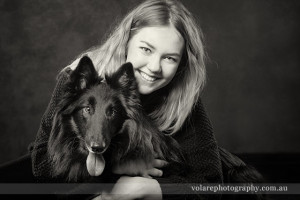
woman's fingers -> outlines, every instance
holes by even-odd
[[[153,167],[156,168],[162,168],[168,165],[168,162],[164,160],[158,159],[154,159],[153,162]]]
[[[142,176],[146,178],[152,178],[153,176],[157,177],[161,177],[163,174],[162,170],[159,169],[162,168],[168,165],[168,162],[164,160],[160,159],[155,159],[152,161],[152,165],[148,166],[147,165],[146,163],[141,160],[132,161],[132,162],[123,163],[119,165],[113,166],[112,171],[113,173],[118,174],[124,174],[132,176],[134,175],[134,176],[138,175]]]
[[[157,177],[161,177],[163,175],[163,171],[156,168],[151,168],[153,169],[148,169],[147,172],[148,175],[154,177],[152,176]]]
[[[152,164],[153,166],[153,168],[148,169],[143,175],[143,177],[149,178],[156,177],[161,177],[163,175],[163,171],[158,168],[162,168],[166,166],[167,164],[168,166],[168,162],[164,160],[158,159],[154,159]]]

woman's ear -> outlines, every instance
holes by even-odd
[[[88,56],[85,56],[81,58],[81,59],[75,70],[74,70],[70,76],[70,80],[73,88],[74,89],[77,91],[83,90],[90,87],[90,86],[95,84],[98,80],[98,74],[91,60]]]

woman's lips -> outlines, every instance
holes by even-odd
[[[151,76],[142,71],[138,70],[140,71],[138,71],[143,79],[149,82],[153,82],[157,80],[158,78],[159,80],[159,77],[153,76]]]

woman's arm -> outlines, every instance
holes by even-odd
[[[187,174],[183,176],[184,175],[172,174],[165,178],[156,178],[162,187],[162,191],[164,195],[164,200],[171,196],[165,194],[169,192],[163,186],[163,184],[172,183],[176,184],[177,183],[181,184],[188,183],[194,184],[201,183],[222,183],[223,179],[221,162],[218,148],[216,140],[213,133],[211,124],[206,114],[203,105],[200,99],[191,114],[190,118],[186,120],[186,121],[181,130],[174,135],[174,137],[180,145],[188,164],[189,170]],[[180,193],[184,194],[187,193],[194,193],[190,187],[182,187]],[[199,199],[206,199],[207,196],[203,195],[199,195],[195,194]],[[221,197],[217,195],[208,197],[210,198],[217,199]],[[194,195],[189,197],[195,198]]]
[[[140,177],[136,177],[122,176],[114,185],[113,190],[108,193],[104,192],[99,196],[98,196],[92,199],[95,200],[133,200],[137,199],[150,200],[162,200],[162,193],[159,184],[157,180],[148,178]]]
[[[51,166],[47,153],[47,146],[50,135],[54,113],[58,103],[63,94],[64,83],[68,80],[71,69],[67,68],[58,75],[57,79],[57,83],[53,92],[51,99],[45,112],[42,117],[40,126],[36,136],[36,140],[32,145],[30,149],[31,153],[32,164],[32,168],[33,174],[39,182],[51,182],[50,172]]]
[[[182,186],[185,184],[212,183],[222,183],[222,167],[217,144],[213,134],[211,125],[206,115],[200,100],[191,115],[190,119],[186,121],[183,127],[174,137],[180,145],[185,156],[189,170],[185,175],[176,173],[168,172],[169,176],[153,177],[155,180],[143,177],[126,177],[124,180],[123,177],[116,183],[114,188],[110,194],[102,197],[105,197],[115,199],[121,198],[129,199],[133,199],[138,191],[140,195],[145,195],[140,197],[148,197],[150,190],[153,194],[162,193],[164,199],[207,199],[208,195],[193,193],[191,186]],[[134,173],[129,170],[135,170],[138,166],[132,167],[124,166],[120,168],[120,172],[127,172],[127,174]],[[210,195],[208,199],[219,199],[221,195]],[[173,184],[174,188],[167,188],[165,184]],[[171,189],[175,189],[176,195],[169,195],[172,193]],[[125,179],[129,184],[121,184]],[[148,187],[143,187],[144,182],[148,184]],[[161,166],[152,166],[158,168]]]

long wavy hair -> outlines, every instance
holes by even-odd
[[[115,28],[102,45],[93,47],[80,55],[73,63],[68,66],[74,69],[77,65],[79,60],[83,55],[87,55],[92,59],[97,70],[100,76],[104,77],[105,74],[110,74],[118,69],[126,60],[127,45],[130,39],[140,30],[145,27],[153,27],[173,25],[185,40],[184,52],[175,76],[168,86],[168,92],[163,98],[162,103],[149,113],[149,115],[157,125],[160,130],[168,134],[172,134],[179,130],[189,115],[200,95],[206,80],[205,57],[202,32],[191,13],[187,10],[183,4],[175,0],[147,0],[136,7],[124,17],[124,18]]]

